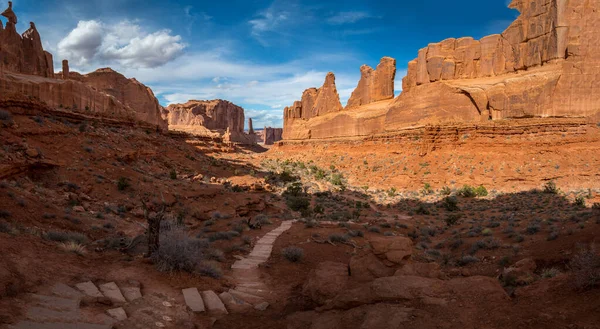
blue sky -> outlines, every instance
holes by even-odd
[[[24,32],[30,20],[35,22],[42,37],[45,48],[54,54],[57,72],[62,58],[70,59],[72,69],[85,73],[107,65],[130,77],[134,77],[152,88],[163,105],[195,99],[227,99],[245,108],[247,117],[252,117],[256,126],[281,126],[283,108],[300,98],[303,89],[321,86],[328,70],[335,73],[338,90],[344,105],[360,78],[359,68],[363,63],[374,67],[383,55],[397,58],[397,94],[401,91],[400,81],[405,74],[408,61],[416,57],[418,49],[449,37],[471,36],[476,38],[503,31],[519,13],[507,8],[507,0],[464,0],[458,3],[444,0],[400,1],[360,0],[332,1],[308,1],[249,0],[217,1],[97,0],[14,0],[14,9],[19,17],[19,31]]]

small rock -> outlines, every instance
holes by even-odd
[[[119,321],[123,321],[127,319],[127,316],[124,309],[119,307],[119,308],[112,309],[106,310],[107,314]]]
[[[264,311],[269,307],[269,303],[268,302],[264,302],[259,304],[258,304],[254,307],[255,309],[260,311]]]
[[[73,209],[74,211],[79,212],[85,212],[85,210],[83,206],[74,206]]]
[[[28,157],[35,158],[39,157],[40,154],[39,153],[36,149],[32,148],[28,148],[25,153]]]

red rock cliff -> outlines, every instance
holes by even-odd
[[[403,93],[391,102],[379,96],[389,95],[389,86],[376,83],[375,72],[366,67],[361,68],[362,77],[345,110],[338,113],[328,113],[317,118],[305,116],[304,100],[284,110],[284,139],[306,139],[368,136],[426,124],[471,123],[492,120],[524,118],[581,117],[600,120],[600,45],[600,0],[514,0],[509,6],[520,11],[520,16],[502,33],[475,40],[471,38],[448,39],[419,50],[417,58],[409,63],[407,76],[403,80]]]

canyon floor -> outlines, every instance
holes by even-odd
[[[534,127],[525,119],[508,128],[463,126],[437,130],[427,128],[369,140],[321,141],[306,143],[286,143],[269,148],[231,146],[181,133],[162,134],[149,130],[31,110],[24,114],[3,114],[0,131],[0,327],[17,328],[57,328],[66,311],[56,305],[40,307],[39,296],[56,295],[57,283],[72,287],[86,281],[98,286],[114,282],[123,290],[134,285],[142,292],[137,300],[120,302],[104,297],[76,299],[78,304],[69,319],[93,329],[94,324],[117,328],[404,328],[600,328],[600,257],[597,246],[600,226],[600,126],[575,121],[550,120]],[[203,312],[192,312],[181,290],[189,288],[215,292],[226,303],[228,314],[209,307]],[[149,220],[162,218],[160,256],[146,258],[146,231]],[[116,320],[105,311],[121,307],[128,318]],[[239,264],[249,264],[247,272],[239,272]]]

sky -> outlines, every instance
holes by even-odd
[[[382,56],[397,58],[396,94],[401,93],[401,81],[406,73],[407,63],[417,56],[418,49],[447,38],[470,36],[477,38],[501,32],[518,16],[518,12],[508,8],[509,0],[465,0],[458,2],[443,0],[400,1],[364,0],[327,1],[299,0],[160,1],[150,0],[13,0],[13,9],[19,18],[18,31],[23,33],[33,21],[41,35],[44,47],[54,55],[56,72],[60,70],[62,59],[69,59],[71,70],[87,73],[103,67],[110,67],[151,87],[162,105],[185,102],[191,99],[225,99],[245,108],[246,118],[252,117],[255,127],[281,127],[283,108],[300,99],[304,89],[322,86],[327,72],[334,72],[341,101],[344,106],[360,79],[360,66],[366,64],[375,67]]]

